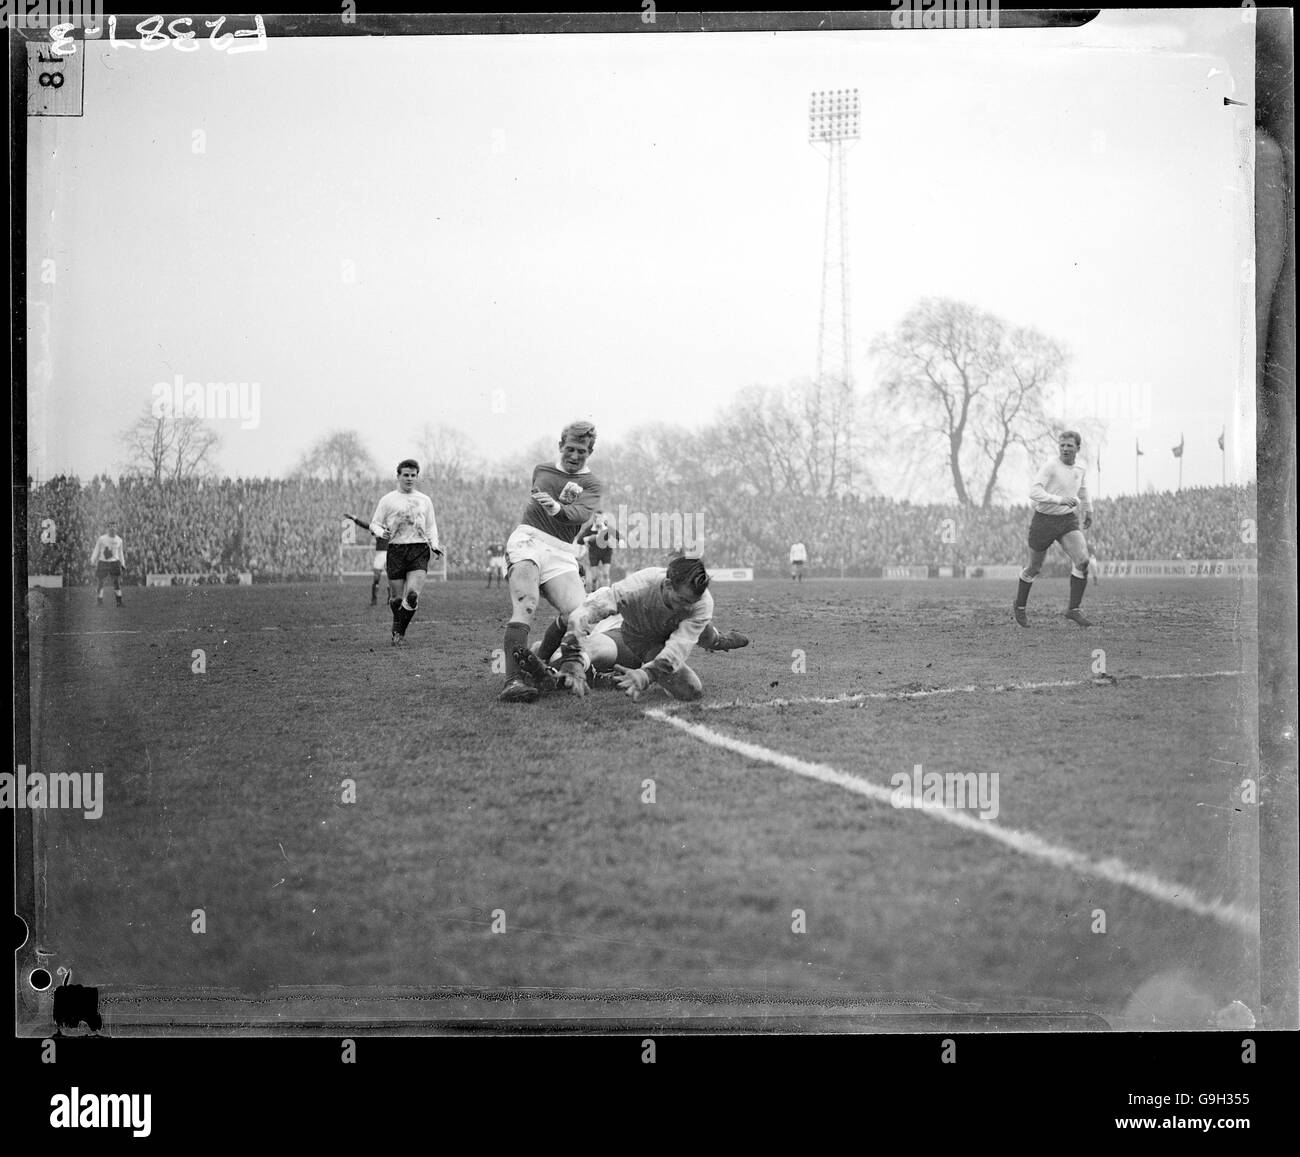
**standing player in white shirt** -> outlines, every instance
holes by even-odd
[[[1083,531],[1091,527],[1092,507],[1085,484],[1085,470],[1074,464],[1082,442],[1076,431],[1063,431],[1058,439],[1059,457],[1043,466],[1031,487],[1029,497],[1035,511],[1029,531],[1029,561],[1020,578],[1014,610],[1016,622],[1023,627],[1029,627],[1026,608],[1031,585],[1040,572],[1048,550],[1054,542],[1059,542],[1071,560],[1070,599],[1066,617],[1081,627],[1092,626],[1079,609],[1087,583],[1090,553]],[[1081,530],[1078,514],[1080,508],[1085,512]]]
[[[791,567],[791,580],[802,581],[804,569],[807,559],[807,551],[805,545],[801,542],[797,542],[790,547],[789,560]]]
[[[429,496],[414,489],[421,469],[415,459],[404,459],[397,467],[398,488],[381,497],[368,529],[378,539],[387,539],[386,568],[390,590],[389,604],[393,614],[391,640],[394,647],[404,643],[406,630],[415,614],[431,557],[442,557],[432,502]]]
[[[124,550],[123,541],[119,535],[116,521],[110,521],[107,526],[107,533],[101,535],[97,538],[91,553],[90,562],[95,565],[97,586],[96,600],[99,605],[103,605],[103,592],[106,579],[111,577],[117,606],[124,606],[121,584],[121,578],[124,561]]]

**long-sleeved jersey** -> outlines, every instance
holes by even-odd
[[[1080,513],[1091,513],[1091,502],[1086,489],[1084,468],[1078,465],[1067,466],[1057,458],[1044,465],[1036,477],[1029,491],[1029,498],[1036,512],[1047,515],[1063,515],[1071,512],[1071,508],[1062,500],[1073,497],[1078,498]]]
[[[404,493],[398,488],[381,497],[371,521],[370,531],[380,538],[386,529],[389,543],[396,545],[425,542],[435,548],[439,546],[438,534],[432,501],[429,496],[419,491]]]
[[[592,592],[569,618],[569,631],[582,640],[596,623],[614,614],[622,615],[621,631],[625,642],[634,653],[641,654],[662,643],[663,649],[651,665],[661,674],[671,674],[682,666],[704,628],[712,622],[713,596],[706,590],[698,601],[685,609],[672,611],[665,604],[662,593],[662,584],[668,573],[665,567],[642,569],[607,587]]]
[[[602,485],[587,467],[574,475],[553,464],[539,464],[533,471],[532,488],[548,493],[560,503],[561,509],[552,516],[530,497],[520,520],[521,525],[529,526],[565,543],[572,544],[583,526],[601,509]]]
[[[124,549],[122,537],[104,534],[97,538],[91,553],[90,559],[92,563],[106,562],[107,563],[116,562],[120,563],[124,562]]]

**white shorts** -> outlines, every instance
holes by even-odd
[[[539,572],[539,585],[565,574],[578,575],[578,562],[572,546],[530,526],[520,524],[511,535],[507,543],[507,558],[511,567],[521,562],[530,561],[537,565]]]
[[[503,576],[506,572],[506,560],[504,556],[492,556],[489,560],[489,570]]]
[[[376,551],[373,557],[372,564],[372,569],[384,571],[386,568],[386,551]]]

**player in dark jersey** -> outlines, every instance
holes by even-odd
[[[604,512],[598,512],[590,536],[587,540],[587,593],[610,585],[610,569],[615,544],[620,540],[617,530],[609,524]]]
[[[518,654],[528,652],[528,637],[540,596],[544,594],[564,620],[582,603],[585,593],[579,571],[575,540],[601,507],[602,485],[585,463],[595,448],[596,430],[590,422],[580,421],[567,425],[560,435],[558,460],[553,464],[544,463],[534,467],[529,498],[519,524],[506,543],[512,614],[504,635],[505,685],[499,697],[506,702],[535,702],[539,690],[521,674]]]
[[[371,606],[377,605],[377,597],[381,578],[386,568],[386,554],[389,543],[387,539],[372,535],[374,547],[374,554],[372,560],[372,577]],[[345,516],[369,533],[370,529],[369,524],[351,514]]]

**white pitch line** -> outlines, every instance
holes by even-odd
[[[1190,888],[1129,867],[1116,858],[1095,861],[1067,847],[1051,843],[1031,833],[1005,827],[969,816],[966,812],[925,803],[909,809],[999,842],[1018,852],[1073,871],[1084,877],[1098,877],[1143,893],[1163,903],[1253,933],[1258,933],[1259,913],[1220,899],[1205,899]],[[692,723],[657,707],[645,710],[648,717],[664,722],[707,744],[858,794],[881,804],[890,805],[894,791],[825,764],[810,762],[723,734],[701,724]]]
[[[1093,679],[1049,681],[1017,684],[999,684],[982,687],[971,685],[904,692],[884,692],[862,693],[825,697],[809,697],[779,698],[762,701],[735,701],[690,704],[695,710],[708,711],[742,708],[766,708],[808,704],[849,704],[872,700],[909,700],[944,695],[982,692],[993,693],[1093,685]],[[1239,670],[1226,670],[1202,673],[1181,673],[1116,676],[1117,682],[1216,678],[1238,676],[1244,673]],[[668,709],[675,710],[688,706],[683,703],[674,703]]]

